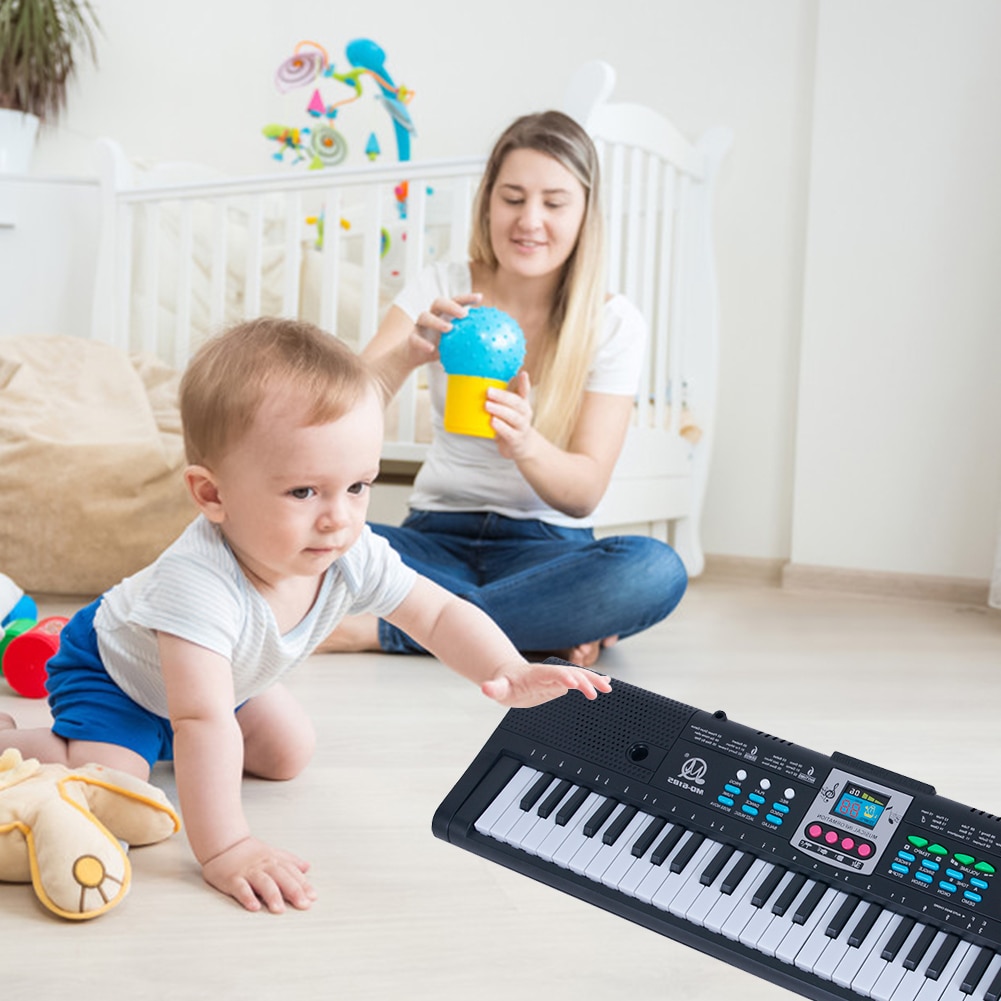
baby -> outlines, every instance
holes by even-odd
[[[70,765],[97,762],[147,779],[156,761],[172,759],[188,838],[206,881],[250,910],[308,908],[317,895],[306,877],[308,862],[253,837],[241,807],[242,773],[280,781],[297,776],[312,756],[316,735],[304,711],[279,678],[309,655],[345,615],[372,613],[397,625],[449,666],[504,706],[533,706],[576,689],[592,699],[611,689],[607,677],[557,664],[528,664],[486,614],[405,567],[394,551],[365,525],[370,487],[378,474],[383,427],[381,400],[365,363],[334,337],[297,320],[261,319],[243,323],[205,344],[191,361],[181,383],[181,412],[188,464],[183,477],[200,514],[159,559],[78,612],[62,631],[59,651],[48,664],[52,729],[19,730],[10,716],[0,713],[0,748],[17,747],[23,755]]]

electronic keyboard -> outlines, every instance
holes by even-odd
[[[1001,995],[1001,819],[938,796],[933,787],[843,754],[827,756],[732,721],[723,713],[702,711],[620,681],[592,702],[571,694],[532,709],[511,709],[435,813],[434,835],[810,998],[901,1001],[999,1001]]]

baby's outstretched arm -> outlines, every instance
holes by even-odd
[[[160,633],[158,639],[174,737],[174,765],[179,801],[189,841],[207,883],[231,896],[249,910],[284,911],[286,902],[299,909],[308,908],[316,895],[305,876],[308,864],[290,853],[253,838],[242,808],[241,793],[244,757],[243,734],[235,716],[231,666],[224,657],[174,636]]]
[[[574,689],[593,700],[601,692],[611,691],[610,679],[585,669],[561,664],[530,664],[518,652],[497,625],[482,611],[470,603],[451,594],[426,578],[419,577],[410,594],[387,619],[406,632],[453,670],[479,685],[484,694],[509,707],[528,708],[561,696]]]

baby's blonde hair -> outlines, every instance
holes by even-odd
[[[560,163],[581,183],[585,194],[585,208],[577,243],[562,270],[550,314],[549,332],[538,358],[536,406],[534,424],[541,433],[558,445],[566,447],[576,422],[597,345],[605,288],[604,228],[600,199],[599,159],[594,144],[584,129],[573,119],[557,110],[523,116],[512,123],[498,139],[491,153],[476,196],[469,258],[493,271],[499,264],[490,239],[489,200],[505,157],[514,150],[528,149],[543,153]]]
[[[289,319],[265,317],[243,322],[204,343],[191,360],[180,382],[180,408],[187,462],[210,467],[249,429],[266,395],[275,389],[302,401],[310,425],[334,421],[353,408],[373,384],[371,373],[361,358],[337,338],[308,323]]]

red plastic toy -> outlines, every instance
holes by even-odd
[[[68,618],[61,616],[50,616],[40,621],[32,628],[14,637],[3,652],[2,669],[8,684],[20,695],[31,698],[42,698],[46,696],[47,662],[59,648],[59,635]]]

